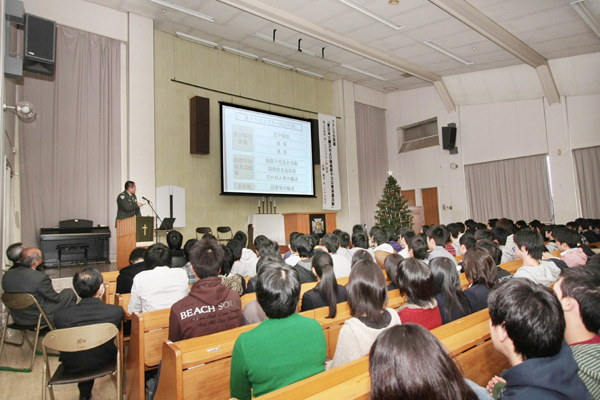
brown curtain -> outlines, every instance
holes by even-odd
[[[527,157],[476,164],[465,166],[465,173],[467,193],[470,209],[470,217],[477,221],[484,222],[491,218],[500,218],[504,217],[516,220],[522,219],[526,221],[537,219],[548,222],[553,220],[547,161],[546,154]]]
[[[595,219],[600,218],[600,147],[595,147],[573,150],[573,154],[575,162],[582,212],[582,217]]]
[[[375,218],[377,203],[382,195],[387,178],[388,167],[385,110],[359,103],[355,103],[355,110],[358,164],[361,218],[360,222],[366,224],[369,228],[376,224]]]
[[[25,245],[32,246],[38,243],[40,228],[57,226],[59,221],[69,219],[88,219],[98,224],[111,226],[111,255],[116,253],[114,225],[116,194],[121,191],[120,184],[120,42],[115,40],[70,28],[59,26],[57,30],[56,65],[54,79],[31,75],[25,78],[21,98],[34,104],[37,110],[37,119],[32,123],[23,123],[20,137],[21,157],[20,162],[22,176],[21,180],[22,240]]]

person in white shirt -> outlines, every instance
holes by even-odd
[[[352,255],[349,251],[348,247],[350,243],[350,235],[346,232],[336,229],[333,233],[338,239],[339,243],[339,247],[336,254],[341,255],[347,258],[350,263],[352,260]]]
[[[333,261],[333,268],[336,279],[349,276],[351,268],[351,263],[345,256],[337,254],[336,253],[339,247],[339,241],[337,237],[333,234],[327,234],[323,236],[321,241],[325,248],[325,249],[330,255]]]
[[[538,232],[530,230],[523,230],[518,232],[514,235],[515,247],[515,253],[518,259],[523,260],[523,266],[515,272],[514,278],[526,278],[538,284],[548,287],[559,279],[561,269],[551,259],[547,260],[542,260],[544,245],[543,239]]]
[[[353,233],[352,238],[352,243],[353,247],[348,251],[352,257],[358,250],[363,250],[368,251],[369,249],[368,244],[369,246],[369,240],[367,234],[363,231],[358,231]],[[374,262],[374,255],[370,253]]]
[[[412,229],[408,228],[401,228],[400,233],[400,244],[401,244],[403,248],[399,253],[402,257],[406,258],[410,258],[411,256],[409,252],[409,241],[416,235],[414,231]]]
[[[234,257],[234,263],[230,272],[230,276],[237,274],[243,277],[251,277],[256,275],[256,265],[258,258],[254,252],[246,247],[247,243],[247,235],[243,232],[239,231],[235,234],[234,238],[227,243],[227,247],[231,249]]]
[[[135,312],[145,312],[169,308],[177,301],[188,295],[189,291],[189,285],[186,271],[182,268],[171,268],[171,250],[160,242],[149,247],[145,253],[144,260],[146,270],[138,274],[134,277],[128,311],[131,315]]]
[[[293,267],[295,265],[300,261],[300,257],[298,253],[296,243],[296,239],[301,236],[302,236],[302,234],[298,232],[292,232],[290,235],[290,243],[288,246],[290,251],[290,255],[286,258],[285,259],[285,263],[288,265]]]

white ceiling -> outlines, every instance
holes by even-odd
[[[341,35],[441,76],[446,76],[523,64],[523,62],[439,8],[426,0],[400,0],[399,5],[390,5],[387,0],[354,0],[365,7],[405,28],[396,30],[373,19],[336,0],[259,0],[263,3],[292,14]],[[331,80],[343,78],[383,92],[411,89],[431,84],[373,61],[213,0],[168,0],[174,3],[214,17],[216,21],[212,23],[145,0],[87,0],[116,10],[133,13],[153,19],[157,29],[171,33],[179,31],[268,58],[318,73]],[[471,4],[506,30],[547,59],[553,59],[589,53],[600,52],[600,39],[570,5],[571,0],[467,0]],[[301,48],[320,55],[325,46],[325,59],[314,57],[251,36],[255,31],[271,37],[275,28],[277,39],[296,46],[301,38]],[[474,64],[465,65],[423,44],[429,39]],[[383,81],[343,68],[339,64],[348,64],[388,79]],[[586,0],[596,14],[600,16],[600,0]]]

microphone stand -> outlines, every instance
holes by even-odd
[[[159,227],[158,222],[160,221],[162,225],[162,220],[158,215],[156,211],[152,205],[150,200],[146,200],[151,209],[156,217],[156,227],[154,231],[154,239],[157,244],[158,242],[158,235],[157,231]]]

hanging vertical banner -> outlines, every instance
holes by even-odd
[[[321,173],[323,200],[323,210],[341,210],[341,202],[339,178],[338,159],[337,133],[336,124],[336,117],[322,114],[318,114],[319,128],[320,157],[321,167]]]

